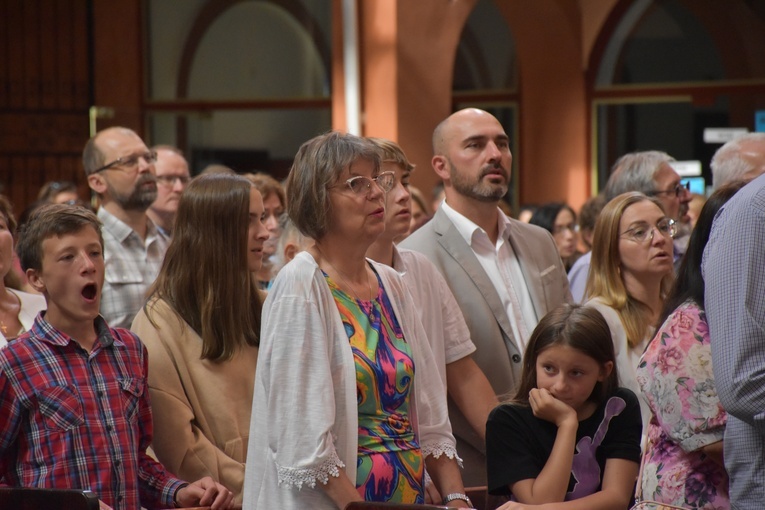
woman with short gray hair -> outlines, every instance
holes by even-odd
[[[411,298],[398,274],[389,267],[367,260],[364,254],[385,227],[384,195],[395,184],[392,172],[381,172],[378,151],[367,141],[353,135],[331,132],[307,141],[297,152],[286,186],[288,214],[302,234],[315,239],[314,245],[294,258],[279,273],[265,302],[245,479],[244,508],[317,509],[343,509],[348,502],[360,500],[418,503],[424,502],[424,465],[442,494],[455,496],[452,507],[467,507],[457,464],[456,448],[448,418],[445,390]]]

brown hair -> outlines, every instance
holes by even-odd
[[[42,245],[45,240],[54,236],[58,237],[79,232],[90,225],[97,233],[103,249],[103,238],[101,232],[101,222],[92,211],[82,206],[63,204],[46,204],[33,211],[19,232],[19,240],[17,246],[17,251],[23,271],[33,269],[38,271],[42,270],[43,249]]]
[[[270,175],[263,172],[259,172],[254,174],[250,173],[244,175],[254,186],[260,193],[264,201],[265,201],[267,197],[273,194],[276,194],[281,204],[282,208],[286,208],[286,196],[283,186],[274,178]]]
[[[15,236],[18,225],[13,212],[13,208],[8,198],[3,195],[0,195],[0,213],[5,219],[9,230],[12,235]]]
[[[157,298],[168,303],[178,317],[187,323],[203,340],[202,358],[217,362],[231,359],[239,348],[245,345],[258,346],[262,302],[248,267],[247,254],[251,182],[241,176],[224,174],[206,174],[192,180],[180,199],[172,240],[166,254],[159,274],[150,291],[150,298],[144,308],[150,321],[157,326],[152,319],[153,305]]]
[[[512,403],[528,404],[529,392],[537,387],[536,364],[538,355],[551,346],[568,346],[579,351],[593,359],[602,367],[609,362],[613,363],[612,371],[604,381],[597,383],[588,400],[599,403],[618,388],[618,376],[613,342],[608,325],[601,313],[594,308],[575,304],[564,304],[550,312],[542,318],[532,333],[524,355],[521,381]]]
[[[345,169],[351,167],[358,159],[373,162],[377,174],[380,166],[380,158],[376,149],[369,141],[357,136],[333,131],[316,137],[304,143],[296,155],[287,180],[287,212],[301,233],[318,241],[325,235],[329,228],[329,221],[331,217],[331,204],[329,196],[329,188],[337,182]]]
[[[593,240],[591,264],[587,280],[585,295],[589,298],[598,297],[617,312],[624,327],[629,347],[637,345],[643,340],[651,324],[650,311],[646,305],[629,295],[622,279],[620,270],[621,260],[619,251],[620,221],[626,209],[639,202],[648,201],[654,204],[663,211],[662,203],[639,192],[629,192],[617,196],[604,207],[596,222]],[[664,299],[668,294],[673,282],[673,274],[671,270],[661,281],[661,294]]]

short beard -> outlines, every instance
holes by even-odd
[[[490,165],[483,168],[478,178],[475,182],[470,182],[468,177],[460,174],[449,158],[446,158],[449,164],[451,185],[459,194],[482,202],[492,203],[496,203],[500,200],[507,194],[509,187],[509,174],[507,169]],[[498,184],[484,183],[482,179],[488,172],[496,168],[502,168],[506,178],[506,184]]]
[[[157,194],[157,189],[143,189],[141,186],[147,182],[156,182],[155,177],[149,173],[146,173],[136,182],[132,191],[129,195],[117,193],[107,180],[107,191],[112,198],[123,210],[130,211],[136,211],[145,212],[152,204],[156,200]]]

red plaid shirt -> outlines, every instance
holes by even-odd
[[[100,316],[95,322],[99,337],[89,354],[79,344],[51,326],[40,313],[31,330],[0,351],[0,479],[8,486],[90,489],[116,510],[138,510],[142,507],[173,507],[174,492],[185,483],[166,472],[162,466],[145,453],[152,440],[152,416],[147,385],[147,352],[140,340],[127,329],[110,329]]]

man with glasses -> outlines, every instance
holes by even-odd
[[[161,232],[168,237],[172,237],[172,229],[180,198],[190,179],[189,166],[181,151],[175,147],[167,145],[159,145],[152,148],[157,156],[155,167],[155,174],[157,182],[157,198],[149,208],[147,214]]]
[[[100,131],[87,142],[83,152],[83,163],[89,186],[99,197],[101,205],[97,216],[103,224],[105,275],[100,311],[108,323],[114,327],[129,328],[135,315],[145,301],[145,294],[156,278],[169,242],[147,215],[147,210],[157,198],[157,180],[154,167],[156,156],[134,131],[121,127],[112,127]]]
[[[432,167],[444,183],[445,200],[431,220],[401,243],[401,247],[424,253],[443,275],[461,309],[476,348],[474,359],[486,376],[498,396],[514,394],[522,369],[522,356],[531,333],[539,320],[549,311],[571,299],[566,272],[551,234],[543,229],[508,218],[498,207],[510,184],[512,159],[508,137],[499,121],[486,111],[471,108],[456,112],[437,126],[434,132]],[[467,486],[486,485],[485,445],[458,409],[450,405],[450,417],[459,452],[464,461],[463,479]]]
[[[675,159],[662,151],[643,151],[626,154],[619,158],[613,166],[604,193],[607,202],[623,193],[635,191],[657,198],[662,204],[665,214],[676,222],[678,232],[673,241],[675,266],[677,268],[686,248],[689,235],[688,205],[691,199],[691,194],[687,187],[682,185],[680,175],[669,165]],[[569,272],[571,291],[575,301],[584,302],[584,292],[590,264],[591,253],[587,253],[576,261]]]

